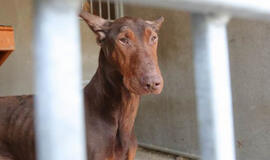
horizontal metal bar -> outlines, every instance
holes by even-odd
[[[141,143],[143,142],[138,142],[138,144],[140,147],[148,149],[157,151],[165,153],[174,155],[183,157],[193,159],[197,159],[195,160],[199,159],[199,157],[193,154],[191,154],[175,150],[168,148],[155,145],[151,144]]]
[[[158,7],[162,7],[174,9],[184,10],[199,13],[219,13],[228,14],[232,16],[250,18],[252,18],[270,20],[270,1],[248,0],[122,0],[126,3],[129,3],[137,5],[139,4],[142,5]]]

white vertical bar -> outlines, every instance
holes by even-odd
[[[80,1],[74,0],[36,0],[35,16],[35,90],[36,94],[35,101],[35,123],[37,147],[37,158],[40,160],[86,160],[84,119],[82,94],[81,85],[81,68],[80,45],[78,15]]]
[[[110,11],[111,13],[110,8],[110,0],[107,0],[107,8],[108,16],[108,20],[111,20],[111,14]]]
[[[101,0],[97,1],[99,2],[99,16],[102,17],[102,4]]]
[[[232,106],[230,77],[229,62],[226,26],[229,19],[227,15],[208,15],[192,14],[192,22],[194,42],[194,55],[195,75],[196,87],[197,105],[200,136],[200,140],[202,156],[202,160],[235,160],[234,135]]]
[[[114,4],[115,8],[115,18],[119,18],[120,17],[119,8],[119,0],[114,0],[115,6]]]
[[[123,1],[124,0],[119,0],[119,12],[121,18],[122,16],[123,18],[124,14]]]
[[[90,12],[92,15],[94,11],[93,10],[93,0],[90,0]]]

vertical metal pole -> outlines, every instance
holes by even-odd
[[[84,119],[82,94],[81,85],[81,67],[80,46],[78,12],[81,1],[73,0],[36,0],[35,13],[35,86],[36,97],[35,98],[35,122],[37,146],[37,156],[39,160],[86,160]]]
[[[94,11],[93,10],[93,0],[90,0],[90,12],[92,15]]]
[[[114,4],[115,8],[115,18],[119,18],[120,17],[119,8],[119,0],[114,0],[115,6]]]
[[[121,18],[122,16],[123,18],[124,14],[123,1],[124,0],[119,0],[119,12]]]
[[[231,90],[230,77],[229,62],[226,25],[229,20],[229,17],[225,15],[208,15],[192,14],[192,22],[194,41],[194,54],[195,76],[196,86],[197,106],[199,126],[201,151],[202,153],[202,160],[235,160],[234,136],[232,107]]]
[[[99,5],[99,16],[102,17],[102,4],[101,0],[98,1]]]
[[[108,14],[107,17],[108,15],[108,20],[111,20],[111,16],[110,5],[110,0],[107,0],[107,10]]]

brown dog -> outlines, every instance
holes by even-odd
[[[135,156],[137,145],[136,139],[134,135],[134,121],[136,116],[140,95],[147,94],[159,94],[163,87],[163,80],[159,69],[157,57],[157,48],[158,38],[157,33],[163,21],[163,18],[153,21],[145,21],[141,19],[124,17],[111,22],[83,11],[80,15],[87,23],[91,29],[97,36],[97,41],[101,48],[99,58],[99,65],[97,70],[90,83],[85,87],[84,92],[86,121],[87,141],[88,160],[133,160]],[[33,96],[17,96],[15,97],[4,97],[0,98],[0,160],[35,160],[35,148],[33,122]]]

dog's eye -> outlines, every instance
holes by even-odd
[[[124,45],[128,45],[129,43],[129,39],[125,37],[119,39],[120,43]]]
[[[151,38],[151,41],[154,42],[159,38],[155,35],[154,34]]]

